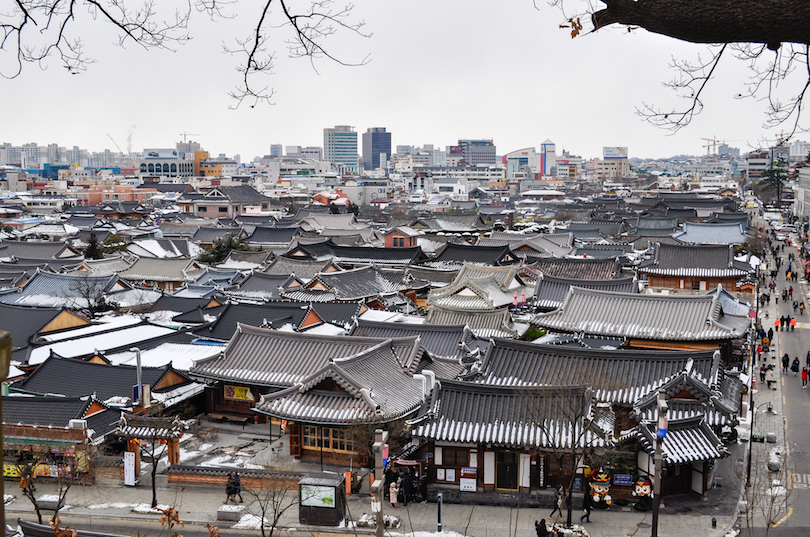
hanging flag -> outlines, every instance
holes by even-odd
[[[522,290],[521,293],[521,304],[525,306],[526,301],[525,290]]]
[[[517,307],[518,303],[518,296],[517,291],[515,291],[513,299],[513,303],[514,307]]]
[[[659,416],[658,421],[658,428],[657,437],[664,439],[666,436],[668,429],[668,420],[666,416]]]

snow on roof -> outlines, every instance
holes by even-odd
[[[95,320],[99,324],[93,324],[83,327],[51,334],[41,335],[40,339],[49,342],[54,342],[78,337],[82,337],[96,333],[138,324],[143,321],[139,316],[128,314],[126,315],[106,315]]]
[[[192,367],[195,361],[213,356],[222,351],[222,347],[205,345],[170,343],[165,343],[153,348],[141,352],[141,363],[143,367],[162,367],[171,362],[174,369],[186,371]],[[105,356],[114,365],[136,365],[136,357],[134,352],[127,351]]]
[[[145,324],[101,334],[61,341],[37,347],[32,350],[28,361],[29,366],[43,363],[50,355],[51,351],[63,357],[75,357],[85,355],[96,350],[102,351],[113,348],[129,345],[175,332],[174,330],[162,327]]]

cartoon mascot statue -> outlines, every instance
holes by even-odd
[[[647,512],[652,509],[652,496],[653,496],[651,484],[649,479],[644,477],[640,477],[636,479],[634,488],[633,495],[639,498],[637,502],[633,505],[636,511]]]
[[[596,509],[607,509],[612,502],[612,498],[609,494],[611,479],[608,473],[606,472],[600,467],[593,472],[591,476],[591,480],[589,484],[591,491],[593,502],[593,507]]]

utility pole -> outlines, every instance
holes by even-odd
[[[389,432],[378,428],[375,432],[375,441],[373,444],[372,449],[375,455],[375,468],[374,481],[371,487],[372,497],[372,510],[376,510],[376,537],[383,537],[384,531],[383,506],[384,501],[384,473],[383,452]]]
[[[663,451],[662,447],[668,428],[667,412],[668,408],[665,391],[661,389],[658,394],[657,402],[658,412],[658,429],[655,441],[655,454],[654,458],[655,466],[654,495],[653,501],[652,524],[651,537],[658,537],[658,522],[661,497],[661,484],[663,475]]]

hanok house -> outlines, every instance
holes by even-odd
[[[532,317],[531,324],[552,332],[575,333],[597,336],[607,336],[624,338],[626,348],[635,348],[680,350],[719,349],[723,360],[730,366],[740,364],[742,360],[741,347],[751,326],[751,321],[748,317],[725,313],[718,295],[701,295],[695,296],[622,293],[571,287],[561,307],[551,312],[538,314]]]
[[[720,371],[713,379],[703,379],[689,363],[682,372],[660,387],[667,397],[669,428],[662,444],[665,472],[662,482],[662,495],[692,492],[703,495],[713,487],[718,460],[727,456],[728,452],[719,436],[722,428],[737,426],[743,386],[738,373]],[[640,422],[629,432],[628,437],[637,439],[638,443],[636,466],[639,474],[652,478],[654,474],[655,439],[657,432],[657,389],[635,403],[631,416]]]
[[[682,245],[657,243],[654,247],[654,253],[652,257],[641,262],[637,269],[638,274],[646,276],[649,281],[649,287],[656,289],[686,290],[693,291],[706,291],[721,285],[726,289],[733,291],[739,291],[738,282],[755,272],[748,262],[734,260],[734,245]]]
[[[610,409],[596,407],[591,389],[581,386],[550,386],[514,387],[445,380],[439,380],[429,399],[412,422],[414,439],[423,444],[420,450],[427,453],[427,473],[430,497],[443,491],[446,501],[488,503],[487,492],[524,493],[546,487],[547,463],[565,471],[570,480],[573,453],[581,456],[589,448],[605,448],[613,445],[613,429]],[[461,497],[468,492],[475,493],[475,500]]]
[[[489,386],[525,387],[550,385],[569,386],[587,385],[591,388],[595,404],[611,409],[614,415],[614,434],[618,437],[630,430],[642,434],[640,423],[647,424],[655,421],[655,397],[661,388],[670,399],[670,420],[702,417],[713,432],[707,436],[712,443],[723,427],[734,427],[741,403],[742,386],[738,373],[724,371],[721,367],[719,353],[715,351],[700,351],[684,352],[586,348],[579,346],[547,345],[495,338],[479,363],[471,363],[459,379]],[[711,475],[716,460],[723,453],[715,451],[716,456],[685,461],[697,453],[691,444],[677,444],[670,447],[672,464],[686,465],[676,473],[692,471],[687,466],[694,463],[695,471],[706,477],[705,485],[693,488],[672,482],[665,487],[668,493],[696,491],[702,495],[711,485]],[[552,457],[546,459],[542,481],[547,487],[569,482],[571,472]],[[647,471],[646,448],[640,444],[621,456],[629,469],[636,465]],[[699,456],[707,455],[704,449]]]
[[[414,412],[421,402],[423,381],[412,376],[423,369],[430,369],[434,359],[421,344],[418,336],[399,338],[377,338],[289,333],[238,324],[236,333],[220,355],[198,362],[191,370],[191,375],[206,382],[206,412],[265,423],[269,416],[293,421],[287,429],[291,454],[298,458],[318,458],[322,456],[346,461],[359,455],[352,438],[345,437],[352,422],[364,425],[398,419]],[[322,407],[323,413],[318,413],[315,400],[322,396],[322,402],[339,406]],[[387,400],[399,397],[401,401]]]
[[[42,397],[14,396],[3,396],[2,405],[4,436],[4,476],[16,477],[20,474],[14,462],[21,457],[38,462],[34,469],[35,476],[93,479],[92,457],[92,446],[100,442],[115,429],[118,412],[111,410],[91,396],[73,397],[50,396]]]

